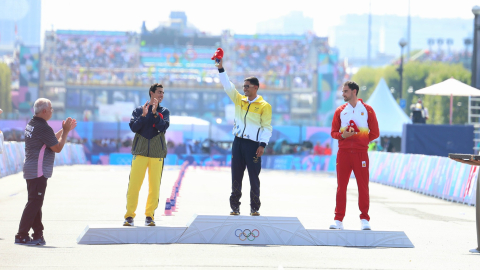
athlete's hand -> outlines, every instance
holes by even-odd
[[[222,69],[223,67],[223,59],[224,58],[220,59],[219,65],[217,67],[218,69]]]
[[[143,110],[142,116],[145,117],[147,115],[148,111],[148,107],[149,101],[147,101],[142,108]]]
[[[261,157],[264,153],[264,148],[263,146],[259,146],[256,152],[257,157]]]
[[[347,127],[347,129],[343,132],[343,136],[345,139],[354,135],[355,134],[354,129],[353,127]]]
[[[158,99],[154,98],[153,101],[152,110],[152,112],[154,115],[158,106]]]

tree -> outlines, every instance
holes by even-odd
[[[449,115],[450,97],[416,95],[414,92],[409,93],[408,90],[411,86],[414,91],[441,82],[452,77],[467,84],[470,84],[471,78],[471,72],[463,67],[461,64],[451,64],[440,62],[419,62],[411,61],[404,65],[402,97],[406,100],[406,106],[405,110],[408,116],[410,113],[410,105],[417,102],[418,98],[422,99],[424,106],[428,108],[430,118],[427,123],[436,124],[449,124]],[[380,79],[384,78],[388,86],[393,88],[393,96],[399,103],[400,89],[399,73],[396,70],[397,66],[391,66],[377,68],[363,67],[351,78],[358,83],[361,89],[359,97],[365,100],[367,100],[373,92]],[[468,97],[454,97],[453,101],[454,105],[453,118],[452,122],[455,124],[464,124],[468,122]]]
[[[11,89],[11,73],[10,69],[7,64],[3,63],[0,63],[0,107],[5,113],[13,111],[12,110]]]

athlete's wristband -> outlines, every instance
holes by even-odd
[[[221,73],[225,72],[225,70],[222,66],[222,68],[218,69],[219,73]]]
[[[342,132],[341,136],[343,139],[347,139],[343,136],[343,134]]]

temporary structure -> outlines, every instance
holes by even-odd
[[[377,119],[379,126],[381,136],[402,136],[403,128],[403,124],[411,123],[410,119],[400,107],[393,97],[384,79],[382,78],[366,103],[371,106],[374,110],[376,114]]]
[[[470,86],[457,80],[453,78],[451,78],[439,83],[435,84],[425,88],[415,91],[416,94],[430,95],[445,96],[450,96],[450,124],[452,124],[453,102],[453,96],[480,96],[480,90]]]

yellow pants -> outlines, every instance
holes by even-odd
[[[154,213],[159,203],[159,194],[164,161],[163,158],[151,158],[138,155],[133,155],[127,195],[127,211],[124,218],[130,217],[134,218],[136,216],[135,212],[137,208],[139,194],[145,175],[147,169],[148,167],[149,183],[149,192],[146,206],[145,215],[154,219]]]

